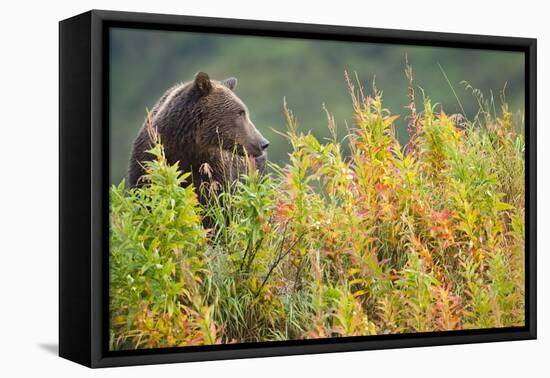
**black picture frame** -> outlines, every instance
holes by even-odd
[[[288,355],[394,348],[536,339],[536,74],[537,66],[536,39],[336,26],[153,14],[93,10],[59,22],[59,186],[60,221],[59,229],[59,356],[90,367],[101,367]],[[526,199],[525,291],[526,295],[526,325],[522,327],[429,333],[401,334],[310,340],[191,347],[113,352],[108,350],[108,242],[109,200],[108,194],[109,160],[109,64],[109,28],[114,26],[144,29],[212,32],[230,34],[272,36],[330,40],[355,41],[513,51],[525,53]]]

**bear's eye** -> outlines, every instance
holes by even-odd
[[[245,111],[244,110],[240,110],[238,113],[239,116],[244,117],[245,115]]]

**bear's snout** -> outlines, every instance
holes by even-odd
[[[261,150],[264,151],[269,147],[270,143],[266,138],[262,137],[260,144]]]

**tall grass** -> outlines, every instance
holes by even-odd
[[[285,106],[288,128],[286,136],[293,147],[288,164],[260,177],[253,169],[221,191],[205,186],[209,203],[200,206],[192,186],[181,185],[189,175],[166,163],[160,139],[150,152],[156,159],[145,164],[149,185],[128,191],[123,183],[111,189],[110,298],[110,349],[152,348],[219,343],[230,343],[519,326],[524,325],[524,141],[522,121],[513,117],[504,101],[498,113],[480,99],[480,114],[472,121],[445,113],[427,98],[423,98],[418,112],[410,72],[409,145],[401,146],[396,138],[394,124],[396,117],[383,107],[381,94],[375,90],[369,97],[348,80],[356,122],[344,140],[351,152],[344,157],[343,142],[336,140],[336,122],[327,111],[329,127],[334,138],[323,142],[300,130],[296,119]],[[212,229],[202,227],[204,216],[211,220]]]

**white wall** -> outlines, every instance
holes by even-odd
[[[0,29],[0,89],[2,109],[0,141],[0,252],[0,373],[3,377],[30,376],[42,374],[62,376],[192,376],[287,377],[296,376],[319,377],[373,376],[432,377],[518,377],[528,373],[539,376],[550,371],[548,357],[550,330],[544,318],[548,318],[548,278],[543,274],[550,271],[549,260],[546,255],[550,241],[546,238],[550,221],[544,216],[550,211],[549,202],[543,195],[550,190],[549,176],[550,156],[544,146],[550,139],[547,116],[544,105],[548,103],[549,76],[547,72],[550,30],[544,1],[500,1],[489,4],[479,0],[431,1],[313,1],[283,0],[246,2],[240,0],[220,1],[126,1],[86,0],[69,2],[65,5],[44,1],[35,2],[12,0],[2,2]],[[539,176],[539,340],[533,341],[332,354],[111,369],[99,371],[89,370],[54,356],[57,340],[57,299],[58,193],[57,176],[58,127],[57,108],[58,21],[92,8],[331,24],[533,37],[539,38],[538,104]]]

